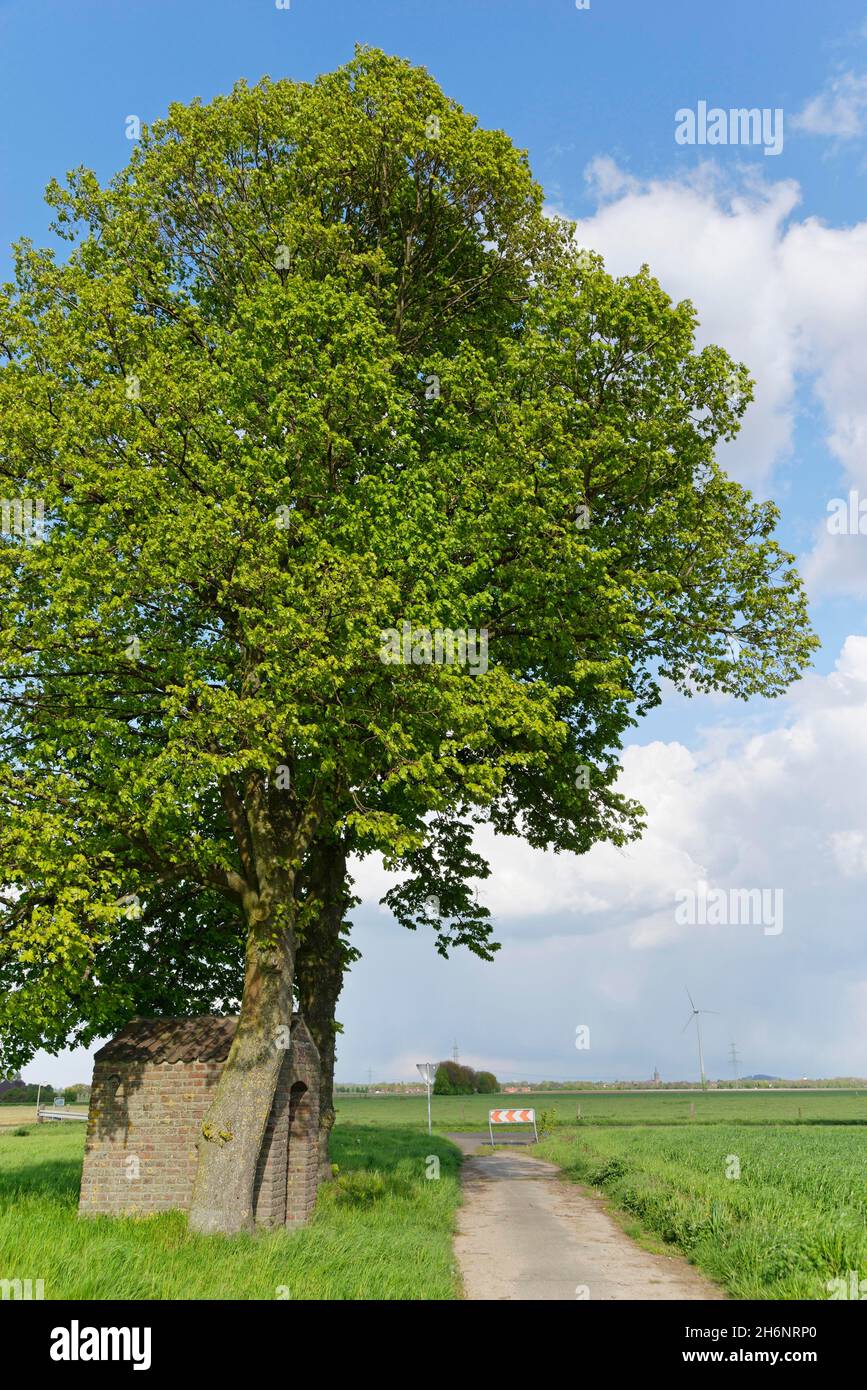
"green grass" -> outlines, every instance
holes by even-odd
[[[0,1279],[44,1279],[46,1298],[275,1299],[450,1299],[460,1296],[452,1249],[455,1209],[459,1201],[459,1156],[442,1132],[484,1130],[489,1108],[526,1105],[557,1114],[558,1122],[537,1152],[562,1166],[566,1177],[604,1190],[627,1227],[681,1251],[738,1299],[827,1299],[826,1281],[854,1272],[867,1279],[867,1225],[865,1221],[866,1093],[762,1092],[549,1094],[433,1098],[434,1138],[428,1138],[426,1101],[415,1097],[340,1097],[332,1150],[340,1178],[321,1190],[312,1224],[303,1230],[224,1240],[189,1235],[183,1214],[79,1221],[76,1214],[84,1126],[29,1126],[25,1135],[0,1132]],[[731,1154],[740,1160],[741,1178],[727,1180],[724,1169]],[[425,1178],[430,1154],[440,1158],[440,1180]]]
[[[451,1244],[459,1191],[457,1150],[445,1141],[405,1128],[355,1126],[333,1133],[333,1156],[340,1169],[338,1180],[321,1190],[313,1222],[302,1230],[223,1239],[190,1235],[183,1214],[168,1213],[146,1218],[76,1218],[84,1127],[32,1126],[25,1136],[0,1134],[0,1278],[43,1279],[46,1299],[376,1299],[450,1299],[459,1296]],[[440,1180],[426,1179],[428,1154],[440,1158]]]
[[[581,1108],[582,1124],[617,1125],[679,1124],[696,1125],[725,1123],[758,1124],[867,1124],[867,1088],[845,1092],[701,1091],[686,1093],[655,1091],[636,1093],[611,1092],[579,1093],[561,1092],[512,1095],[432,1097],[432,1123],[435,1131],[469,1131],[487,1129],[489,1109],[534,1107],[539,1116],[543,1110],[555,1109],[560,1121],[573,1122],[578,1104]],[[427,1125],[427,1103],[425,1097],[347,1095],[335,1099],[340,1123]]]
[[[557,1126],[537,1152],[561,1166],[568,1178],[601,1188],[618,1209],[679,1250],[738,1299],[828,1299],[827,1281],[857,1271],[859,1279],[867,1279],[867,1209],[865,1205],[865,1133],[858,1126],[760,1126],[756,1124],[652,1127]],[[726,1177],[734,1155],[740,1162],[740,1178]]]

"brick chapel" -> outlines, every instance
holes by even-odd
[[[187,1018],[136,1018],[96,1053],[79,1206],[80,1215],[145,1214],[190,1207],[197,1162],[197,1142],[202,1121],[226,1059],[237,1025],[237,1018],[211,1015]],[[301,1016],[292,1015],[291,1040],[278,1083],[259,1158],[254,1189],[255,1222],[261,1227],[298,1226],[306,1224],[315,1202],[319,1167],[318,1142],[320,1065],[317,1049]]]

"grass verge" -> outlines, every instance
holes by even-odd
[[[864,1136],[861,1127],[759,1128],[750,1124],[687,1129],[681,1127],[637,1129],[558,1127],[535,1152],[560,1166],[568,1178],[600,1189],[617,1209],[681,1252],[737,1299],[829,1299],[829,1280],[867,1277],[867,1218],[864,1177]]]
[[[312,1224],[296,1232],[279,1231],[227,1239],[189,1234],[184,1215],[172,1212],[144,1218],[94,1218],[80,1221],[76,1215],[84,1129],[32,1125],[24,1135],[0,1134],[0,1279],[43,1279],[46,1299],[140,1299],[445,1300],[459,1297],[452,1247],[455,1208],[459,1201],[459,1153],[448,1141],[400,1128],[353,1126],[333,1131],[333,1154],[339,1169],[338,1179],[321,1190]],[[428,1179],[430,1155],[439,1159],[440,1179]]]

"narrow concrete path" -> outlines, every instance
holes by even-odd
[[[464,1203],[459,1212],[455,1250],[468,1300],[719,1300],[726,1296],[681,1257],[654,1255],[634,1243],[606,1212],[602,1200],[559,1178],[557,1166],[530,1156],[525,1145],[515,1145],[515,1152],[480,1151],[487,1134],[448,1134],[466,1156],[462,1171]]]

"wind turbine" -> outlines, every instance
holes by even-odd
[[[688,989],[686,989],[691,1007],[691,1013],[682,1031],[684,1033],[691,1023],[695,1021],[697,1035],[701,1085],[702,1089],[706,1089],[703,1055],[700,1027],[700,1015],[704,1013],[715,1013],[717,1011],[701,1010],[696,1007]]]

